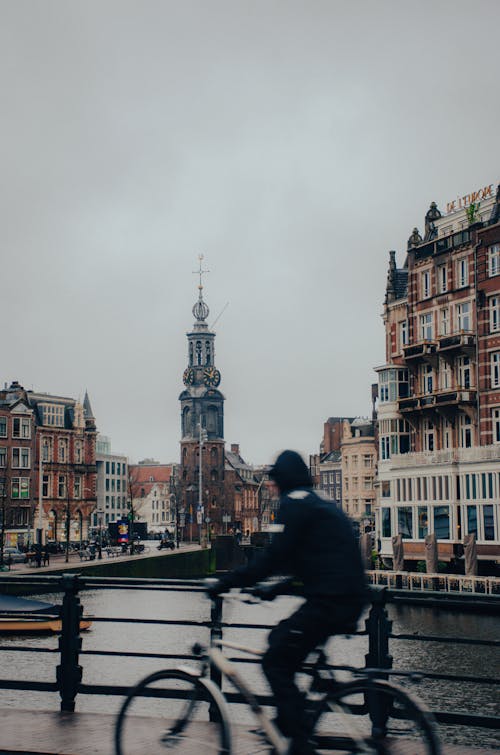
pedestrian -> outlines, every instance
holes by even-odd
[[[36,565],[39,569],[40,568],[42,563],[42,549],[41,544],[37,544],[35,552],[35,557]]]
[[[50,565],[50,553],[49,546],[50,545],[46,544],[43,551],[43,565]]]

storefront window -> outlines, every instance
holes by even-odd
[[[434,509],[434,532],[438,540],[445,540],[450,538],[450,527],[449,506],[436,506]]]
[[[427,536],[428,532],[428,511],[427,507],[418,506],[418,538],[423,539]]]
[[[494,528],[493,505],[484,505],[483,508],[484,537],[484,539],[490,541],[494,540]]]
[[[391,537],[391,509],[387,507],[382,507],[382,537]]]
[[[398,531],[400,535],[401,533],[403,539],[409,539],[413,537],[412,507],[408,506],[409,507],[398,507]]]
[[[477,533],[477,508],[475,505],[467,506],[467,530],[468,534]]]

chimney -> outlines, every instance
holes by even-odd
[[[232,443],[231,446],[231,453],[238,455],[239,455],[239,444],[235,443]]]

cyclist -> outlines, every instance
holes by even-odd
[[[232,587],[249,586],[272,575],[286,575],[300,582],[305,601],[289,618],[283,620],[270,632],[267,649],[262,662],[263,669],[274,694],[277,712],[276,723],[284,735],[291,739],[290,753],[294,755],[309,755],[315,751],[308,739],[310,729],[307,712],[304,708],[304,697],[295,684],[294,677],[309,653],[331,635],[347,632],[358,619],[366,602],[366,583],[358,544],[348,517],[333,503],[322,499],[313,489],[307,465],[296,451],[286,450],[279,455],[269,473],[280,494],[280,504],[273,539],[261,555],[249,564],[225,575],[208,587],[208,592],[212,597]]]

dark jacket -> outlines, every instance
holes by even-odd
[[[226,586],[247,586],[272,575],[285,575],[290,576],[302,583],[305,596],[343,596],[345,600],[364,602],[366,594],[366,583],[358,544],[349,519],[334,503],[323,499],[310,488],[304,487],[289,491],[282,496],[275,526],[276,531],[270,544],[263,553],[247,566],[238,569],[222,578]]]

